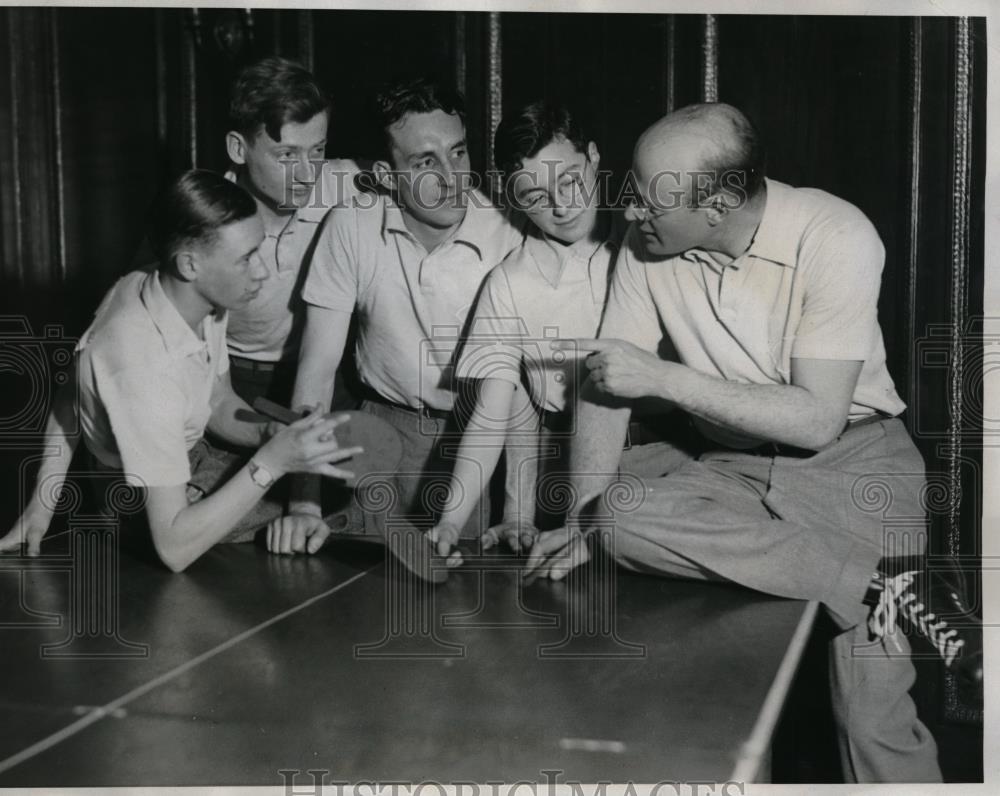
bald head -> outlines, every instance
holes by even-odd
[[[723,103],[703,103],[684,107],[665,116],[648,128],[640,137],[635,147],[634,158],[636,170],[647,176],[665,172],[680,173],[685,192],[689,191],[693,204],[699,205],[720,191],[740,194],[744,198],[754,197],[762,187],[764,174],[764,151],[755,128],[743,113],[734,107]]]

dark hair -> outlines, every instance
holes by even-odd
[[[691,201],[695,205],[700,205],[709,197],[721,191],[727,191],[740,197],[751,198],[759,193],[764,183],[766,160],[766,152],[757,130],[748,117],[735,107],[721,103],[702,103],[681,108],[673,114],[677,121],[697,124],[704,128],[705,134],[714,144],[711,151],[699,165],[706,178],[693,185]]]
[[[541,100],[529,104],[504,116],[494,135],[494,161],[499,174],[501,188],[505,186],[510,176],[522,167],[524,160],[536,156],[540,150],[559,137],[566,139],[581,153],[585,153],[589,140],[574,117],[566,107],[546,100]]]
[[[411,113],[428,113],[439,109],[448,114],[457,114],[464,125],[466,116],[465,100],[460,92],[440,82],[427,78],[417,78],[389,85],[378,93],[375,100],[375,110],[376,120],[382,135],[382,147],[381,156],[387,159],[391,152],[390,127]]]
[[[205,170],[190,170],[181,175],[164,189],[155,200],[150,213],[149,240],[162,268],[168,267],[178,248],[186,243],[212,241],[221,227],[253,216],[257,211],[256,201],[243,188],[215,173]]]
[[[300,64],[285,58],[270,56],[248,66],[241,71],[232,86],[229,111],[231,128],[251,141],[262,127],[274,141],[280,141],[281,127],[288,122],[301,123],[307,122],[320,112],[328,111],[330,107],[329,98],[311,73]]]

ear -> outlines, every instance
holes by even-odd
[[[599,164],[600,159],[600,155],[595,143],[592,141],[588,143],[586,153],[589,160],[595,167]]]
[[[396,175],[392,167],[387,161],[379,160],[374,163],[372,167],[372,171],[378,184],[386,190],[393,191],[397,188],[398,180]]]
[[[706,211],[706,217],[710,226],[716,226],[724,221],[730,209],[721,193],[716,193],[710,197],[707,203],[702,206]]]
[[[174,254],[173,259],[174,270],[178,277],[184,281],[189,282],[197,281],[198,269],[197,255],[193,252],[189,250],[180,250]]]
[[[244,137],[241,133],[234,131],[230,131],[226,133],[226,148],[229,159],[236,165],[244,165],[246,161],[249,145]]]

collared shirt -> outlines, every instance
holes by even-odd
[[[895,416],[905,408],[888,373],[883,339],[878,322],[877,307],[885,250],[872,223],[853,205],[818,189],[794,188],[768,178],[765,210],[752,244],[745,253],[724,266],[699,249],[658,261],[645,253],[637,228],[630,228],[613,280],[600,336],[627,340],[655,352],[665,330],[684,364],[714,377],[749,384],[790,384],[791,358],[859,360],[864,362],[850,405],[849,420],[859,420],[878,411]],[[739,447],[754,442],[714,427],[702,429],[718,441]]]
[[[370,194],[372,202],[330,214],[319,238],[302,294],[307,303],[344,312],[359,311],[356,359],[360,378],[385,399],[409,406],[448,410],[454,404],[453,357],[466,319],[486,274],[520,242],[523,236],[481,193],[470,194],[465,218],[450,237],[429,253],[406,228],[401,209],[387,197]]]
[[[520,247],[511,253],[487,278],[458,361],[456,375],[461,378],[498,378],[518,384],[523,370],[526,374],[531,398],[536,406],[547,411],[560,412],[565,409],[568,395],[581,376],[583,354],[552,350],[551,341],[558,338],[590,338],[596,335],[605,301],[609,275],[619,244],[614,236],[582,253],[554,243],[534,229]]]
[[[351,160],[327,160],[323,165],[308,202],[289,216],[286,225],[277,233],[267,233],[259,251],[270,275],[261,285],[260,293],[246,306],[230,312],[229,325],[229,349],[233,355],[263,362],[273,362],[297,357],[304,311],[298,292],[301,287],[300,272],[308,260],[322,222],[330,208],[345,206],[359,192],[354,185],[354,175],[358,173],[358,167]],[[228,172],[226,177],[235,181],[236,173]]]
[[[91,453],[106,466],[122,469],[129,483],[142,486],[184,485],[191,477],[187,453],[202,437],[211,414],[211,394],[216,382],[228,372],[225,313],[205,317],[196,336],[162,289],[159,272],[132,272],[118,281],[104,298],[93,322],[78,344],[80,418],[84,441]]]

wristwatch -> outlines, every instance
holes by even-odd
[[[249,472],[251,479],[255,484],[263,489],[267,489],[274,484],[275,479],[272,473],[265,467],[256,461],[251,459],[248,464]]]

